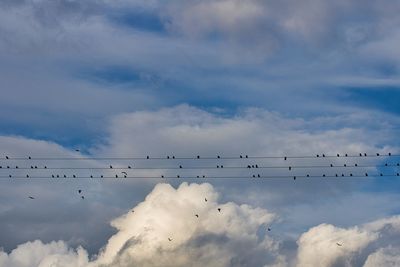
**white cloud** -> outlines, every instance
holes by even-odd
[[[380,219],[370,223],[345,229],[326,224],[322,224],[312,228],[301,236],[298,241],[297,267],[310,266],[319,266],[323,267],[342,266],[394,266],[399,260],[395,252],[400,250],[400,216],[395,216],[387,218]]]
[[[145,201],[136,206],[134,210],[112,221],[112,225],[119,231],[109,239],[107,244],[95,260],[88,262],[88,256],[86,251],[79,247],[76,251],[69,249],[63,241],[44,244],[39,241],[29,242],[19,246],[9,254],[0,253],[0,267],[27,267],[33,266],[48,267],[53,265],[62,267],[71,266],[111,266],[116,267],[133,266],[239,266],[246,264],[250,266],[258,266],[284,263],[284,257],[278,254],[278,244],[264,232],[258,232],[262,228],[266,228],[276,216],[263,209],[232,203],[218,203],[218,194],[210,184],[191,184],[183,183],[176,190],[167,184],[160,184],[146,197]]]
[[[20,245],[9,254],[0,251],[0,267],[49,267],[53,266],[62,267],[83,267],[88,265],[88,256],[86,251],[80,247],[75,251],[69,248],[68,247],[65,242],[61,241],[55,242],[55,241],[45,244],[38,240],[32,242],[28,242]]]

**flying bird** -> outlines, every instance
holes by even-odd
[[[80,149],[75,149],[76,152],[80,152]]]
[[[342,244],[338,243],[336,243],[338,247],[339,245],[341,248]]]
[[[34,197],[30,196],[28,197],[31,199],[36,199]]]

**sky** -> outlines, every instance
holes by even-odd
[[[8,176],[5,157],[83,157],[89,159],[76,163],[81,167],[100,167],[121,162],[95,160],[100,157],[163,157],[170,156],[185,157],[305,155],[400,154],[400,49],[400,1],[344,0],[263,0],[147,0],[0,0],[0,167],[0,176]],[[400,266],[400,180],[395,177],[342,178],[274,179],[213,179],[214,172],[201,179],[192,179],[193,172],[186,172],[178,179],[0,179],[0,267],[32,267],[217,266],[281,267]],[[328,163],[339,164],[374,164],[361,170],[372,173],[400,172],[399,167],[385,168],[379,166],[398,163],[399,158],[340,158],[324,159],[289,159],[286,163],[295,165]],[[283,162],[272,159],[257,159],[245,164],[278,165]],[[204,160],[204,164],[238,165],[234,160]],[[139,176],[161,176],[161,171],[157,170],[136,170]],[[175,161],[186,166],[196,167],[196,161]],[[268,169],[268,176],[280,176],[282,171]],[[134,161],[132,166],[164,163]],[[57,165],[73,166],[71,161],[59,161]],[[247,176],[240,169],[229,174]],[[41,166],[50,162],[36,160],[34,164]],[[310,175],[321,176],[317,169]],[[176,175],[173,170],[164,175]],[[78,192],[83,189],[84,200]]]

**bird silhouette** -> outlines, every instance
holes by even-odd
[[[80,196],[82,197],[80,198],[84,200],[86,198],[84,196]]]
[[[339,243],[335,243],[338,245],[336,246],[341,246],[343,245]]]
[[[121,172],[122,174],[127,175],[127,172],[123,172],[125,171]]]
[[[194,215],[198,218],[199,218],[199,215],[197,214]]]
[[[206,197],[205,200],[206,203],[208,201]]]
[[[79,188],[78,193],[81,194],[82,192],[81,188],[80,190]]]
[[[76,152],[80,152],[80,150],[79,149],[75,149]]]
[[[271,228],[267,228],[268,231],[271,231]]]
[[[218,211],[221,212],[221,208],[218,208]]]
[[[29,195],[29,199],[36,199],[34,197],[30,196]]]
[[[172,239],[172,238],[168,238],[168,239],[171,243]]]
[[[6,155],[6,159],[9,159],[8,155],[7,157]]]
[[[109,168],[112,169],[113,167],[114,166],[110,165]]]

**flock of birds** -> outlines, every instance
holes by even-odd
[[[169,155],[165,157],[105,157],[101,158],[89,157],[71,157],[67,158],[47,157],[11,157],[7,155],[3,158],[0,158],[0,169],[9,172],[6,176],[0,174],[0,178],[137,178],[141,179],[146,178],[263,178],[301,178],[324,177],[358,177],[381,176],[400,176],[398,169],[400,163],[391,160],[383,164],[365,164],[346,162],[345,163],[331,162],[328,164],[296,164],[292,162],[293,160],[310,161],[320,158],[330,159],[334,158],[345,159],[362,158],[367,159],[398,158],[400,155],[390,153],[384,154],[377,153],[371,154],[364,153],[354,154],[346,154],[333,155],[319,154],[312,156],[248,156],[248,155],[203,157],[199,155],[192,157],[178,157],[174,155]],[[56,161],[67,162],[77,161],[81,162],[87,160],[96,160],[99,162],[106,160],[114,162],[105,166],[87,167],[81,165],[77,166],[54,166],[48,165]],[[351,172],[335,172],[329,171],[334,169],[338,170],[344,168],[348,169],[387,168],[397,168],[395,172],[386,173],[382,172],[376,173],[372,173],[367,171],[355,173]],[[155,166],[153,164],[139,163],[139,165],[127,164],[120,164],[123,162],[132,160],[138,161],[143,160],[150,161],[175,160],[176,163],[167,165]],[[243,175],[243,171],[240,175],[231,174],[223,176],[219,176],[205,173],[206,170],[233,171],[243,169],[250,170],[251,173]],[[147,176],[142,174],[135,176],[131,175],[133,171],[143,171],[146,170],[164,170],[164,174]],[[170,170],[178,170],[183,171],[192,170],[201,171],[202,175],[197,175],[181,173],[171,174]],[[264,165],[266,159],[279,159],[288,164],[268,165]],[[268,175],[264,171],[273,169],[290,171],[289,173]],[[209,165],[205,165],[199,166],[193,163],[199,160],[216,161]],[[310,172],[299,174],[294,173],[294,170],[306,170],[307,168]],[[316,174],[312,172],[312,169],[319,169],[323,171]],[[247,160],[244,164],[237,164],[237,160]],[[81,174],[85,170],[93,173],[89,173]],[[44,170],[46,174],[36,172]],[[178,164],[177,160],[186,162]],[[106,174],[98,172],[106,170]],[[229,161],[234,161],[234,164],[229,164]],[[23,165],[15,164],[19,162],[23,163]],[[36,177],[34,174],[40,174]],[[22,175],[23,172],[27,173]]]
[[[376,153],[374,154],[360,153],[355,155],[345,154],[342,155],[338,154],[334,155],[318,154],[313,156],[250,156],[246,155],[232,156],[228,156],[202,157],[198,155],[194,157],[178,157],[171,155],[164,157],[153,157],[147,156],[143,157],[107,158],[59,158],[51,157],[47,158],[33,157],[14,157],[6,156],[0,159],[0,170],[7,171],[38,171],[40,170],[48,172],[57,170],[70,171],[94,170],[99,171],[103,170],[114,171],[114,175],[88,175],[88,176],[72,174],[51,174],[47,177],[43,175],[38,177],[29,173],[25,175],[18,175],[8,174],[8,176],[0,176],[0,178],[62,178],[157,178],[152,176],[130,176],[130,172],[134,170],[202,170],[219,169],[230,170],[247,169],[252,171],[255,169],[261,170],[270,169],[276,169],[285,170],[290,172],[301,169],[322,169],[324,170],[338,168],[357,168],[362,169],[373,168],[389,168],[397,170],[390,175],[380,172],[372,174],[363,171],[363,174],[343,173],[336,173],[329,175],[324,173],[316,175],[305,174],[301,175],[271,175],[267,176],[259,173],[253,174],[248,177],[241,175],[236,177],[210,176],[214,178],[284,178],[286,177],[295,179],[301,177],[352,177],[399,176],[398,168],[400,164],[391,160],[378,164],[363,164],[351,162],[310,165],[293,164],[290,160],[297,159],[306,160],[324,158],[379,158],[379,162],[384,158],[395,158],[400,156],[391,153],[385,154]],[[165,160],[170,160],[225,160],[248,160],[245,164],[223,164],[219,161],[218,164],[207,166],[193,166],[193,164],[179,164],[172,166],[161,166],[147,165],[139,166],[115,164],[117,162],[129,160]],[[101,167],[56,167],[49,165],[52,161],[80,161],[89,159],[94,160],[110,160],[115,163]],[[259,162],[253,162],[249,163],[249,160],[264,160],[266,159],[280,159],[290,164],[284,165],[265,165]],[[171,175],[161,174],[158,178],[177,178],[181,178],[181,174]],[[182,177],[189,178],[210,178],[203,174],[194,176],[182,175]],[[77,190],[79,196],[83,201],[85,198],[82,188]],[[47,163],[42,165],[34,164],[26,164],[26,161],[32,162],[37,161]],[[25,164],[21,165],[11,165],[10,162],[19,162],[23,161]],[[218,206],[217,210],[220,214],[223,210]],[[342,243],[337,242],[336,245],[342,248]],[[34,200],[35,196],[28,196],[29,199]],[[173,241],[173,237],[168,237],[169,242]],[[198,218],[201,216],[197,213],[193,215]],[[272,228],[269,227],[265,229],[270,232]],[[7,164],[1,164],[4,160]],[[203,201],[208,202],[207,197]]]

